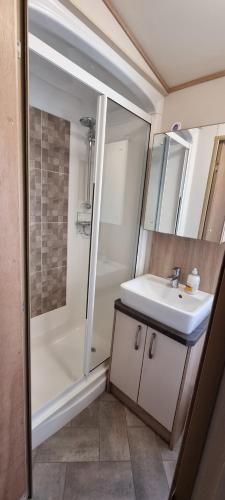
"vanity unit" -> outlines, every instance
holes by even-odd
[[[191,333],[186,334],[141,312],[118,299],[115,303],[115,317],[113,337],[111,365],[109,377],[110,390],[169,443],[172,449],[182,432],[187,414],[193,390],[208,322],[208,315]],[[154,279],[165,282],[165,280],[147,274],[143,279],[146,296],[148,284],[151,290],[154,285]],[[164,287],[164,295],[171,297],[170,288],[162,283]],[[179,287],[178,291],[173,292],[175,298],[183,295],[183,288]],[[139,278],[126,282],[136,286]],[[212,300],[209,294],[205,294],[209,301],[212,305]]]

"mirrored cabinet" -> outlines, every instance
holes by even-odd
[[[197,239],[220,243],[225,242],[225,138],[225,124],[220,124],[157,134],[154,137],[151,160],[148,191],[144,225],[145,229]]]

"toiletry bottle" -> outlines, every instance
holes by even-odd
[[[200,283],[200,276],[197,268],[193,268],[192,272],[188,275],[186,284],[185,291],[190,294],[194,294],[198,291]]]

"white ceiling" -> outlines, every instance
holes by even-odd
[[[225,70],[225,0],[111,0],[111,4],[116,10],[140,44],[149,58],[165,81],[171,87],[216,72]]]

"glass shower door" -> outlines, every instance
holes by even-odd
[[[29,134],[30,142],[29,181],[29,236],[30,248],[29,263],[30,285],[31,372],[32,380],[32,411],[36,411],[84,376],[84,365],[86,310],[88,287],[92,208],[92,191],[94,170],[93,159],[95,147],[95,123],[97,116],[98,93],[50,62],[31,51],[29,60],[30,94]]]
[[[94,368],[110,356],[114,309],[114,302],[119,296],[121,282],[134,278],[135,270],[138,240],[140,225],[142,199],[147,153],[150,125],[143,120],[112,101],[108,99],[105,137],[104,160],[103,169],[97,259],[96,278],[94,294],[94,306],[90,369]]]

